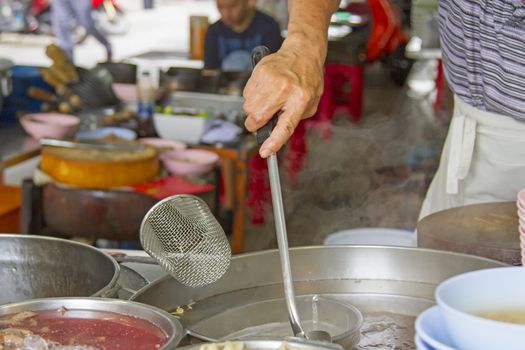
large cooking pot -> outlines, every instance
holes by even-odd
[[[97,319],[108,316],[106,315],[97,314],[97,312],[110,312],[133,317],[133,319],[124,320],[126,323],[133,322],[129,325],[137,328],[146,327],[143,322],[133,323],[138,319],[144,320],[160,329],[167,337],[166,343],[157,350],[173,350],[178,345],[184,334],[183,328],[176,318],[161,310],[147,305],[121,300],[116,300],[97,298],[43,298],[12,304],[0,306],[0,317],[7,315],[16,314],[29,311],[34,312],[64,309],[63,316],[68,317],[70,312],[70,317],[86,319]]]
[[[77,242],[56,238],[40,236],[11,234],[0,234],[0,304],[4,304],[36,298],[49,297],[92,296],[107,296],[115,292],[115,286],[119,277],[120,268],[118,263],[108,255],[93,247]]]
[[[182,67],[170,67],[166,72],[161,74],[160,81],[161,79],[161,85],[170,92],[177,91],[195,91],[198,87],[201,76],[201,69]]]
[[[116,62],[103,62],[96,65],[106,68],[110,72],[114,83],[127,84],[136,84],[137,80],[137,66],[133,64],[128,63]]]
[[[289,249],[295,288],[297,295],[316,295],[355,305],[363,315],[364,321],[361,331],[367,336],[362,336],[359,349],[394,348],[413,349],[414,329],[415,318],[420,312],[434,304],[434,290],[439,283],[450,277],[464,272],[506,265],[501,262],[469,255],[433,250],[412,248],[377,246],[314,246]],[[209,341],[223,339],[245,327],[253,327],[269,313],[265,302],[283,297],[279,255],[276,250],[271,250],[245,254],[233,257],[229,269],[223,277],[215,283],[201,288],[192,288],[184,286],[171,277],[162,278],[148,285],[134,295],[133,300],[182,313],[180,320],[190,335]],[[283,323],[287,321],[283,306]]]
[[[11,72],[10,70],[13,65],[11,61],[0,57],[0,114],[2,110],[3,102],[4,98],[10,95],[12,87],[11,83]]]

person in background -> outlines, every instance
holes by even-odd
[[[91,14],[92,10],[91,0],[52,0],[51,4],[52,20],[53,30],[58,41],[58,45],[65,51],[73,62],[74,39],[70,24],[72,19],[80,26],[84,28],[88,34],[92,35],[105,47],[107,55],[107,61],[111,61],[112,57],[112,47],[106,36],[97,29]]]
[[[277,21],[280,27],[281,31],[286,30],[288,21],[288,11],[287,0],[256,0],[256,7],[261,11],[269,15]]]
[[[454,111],[438,169],[430,186],[420,214],[420,219],[437,211],[465,205],[490,202],[515,201],[518,192],[525,187],[525,0],[448,0],[439,2],[439,27],[444,69],[448,83],[454,93]]]
[[[443,150],[439,167],[429,188],[420,215],[420,219],[432,213],[454,207],[484,202],[515,201],[517,192],[525,186],[525,90],[525,2],[521,0],[439,0],[439,21],[442,54],[446,77],[455,96],[454,113]],[[254,70],[244,90],[246,119],[245,126],[250,131],[255,131],[265,125],[277,111],[281,111],[276,127],[259,150],[263,158],[278,151],[289,138],[300,120],[314,114],[322,90],[323,64],[326,53],[329,18],[339,1],[317,0],[289,0],[290,17],[287,38],[278,52],[263,59]]]
[[[263,45],[267,46],[271,52],[276,52],[282,44],[282,39],[278,23],[271,17],[255,9],[255,0],[216,0],[217,7],[221,15],[221,19],[209,27],[206,33],[204,47],[204,70],[241,71],[251,70],[251,51],[255,46]]]

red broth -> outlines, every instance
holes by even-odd
[[[56,310],[36,311],[36,315],[19,322],[0,327],[22,328],[27,329],[48,341],[53,341],[63,345],[76,345],[91,346],[101,350],[122,350],[126,349],[147,350],[159,349],[167,342],[168,336],[159,328],[150,322],[139,318],[105,311],[71,310],[62,312]],[[10,315],[1,318],[4,320],[9,319]]]

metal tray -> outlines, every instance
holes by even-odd
[[[239,96],[213,94],[193,92],[177,91],[170,95],[168,104],[183,108],[181,107],[189,108],[206,109],[211,113],[210,117],[216,117],[222,114],[226,115],[232,111],[236,111],[242,114],[244,99]]]
[[[425,249],[381,246],[318,246],[294,248],[290,249],[296,292],[299,296],[316,294],[355,305],[364,315],[364,323],[361,329],[361,340],[357,349],[416,349],[413,342],[415,317],[422,311],[434,304],[434,290],[440,282],[454,275],[469,271],[507,265],[493,260],[462,254]],[[170,277],[163,278],[141,289],[131,299],[170,311],[182,307],[184,312],[180,319],[189,334],[209,334],[213,332],[206,320],[236,307],[246,307],[261,301],[279,298],[283,296],[278,251],[272,250],[239,255],[233,258],[229,270],[221,280],[207,287],[193,289],[182,285]]]
[[[268,338],[269,339],[247,339],[240,342],[234,342],[236,343],[234,348],[241,348],[244,350],[287,350],[285,349],[294,350],[339,350],[342,348],[332,344],[317,342],[308,342],[295,338],[289,338],[284,340]],[[183,350],[200,350],[202,345],[209,345],[213,343],[200,344],[187,345],[178,349]],[[216,343],[220,349],[223,344],[225,343]]]

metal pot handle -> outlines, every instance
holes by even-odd
[[[110,254],[110,256],[114,258],[119,264],[124,263],[141,263],[145,264],[158,265],[158,263],[155,259],[151,257],[133,256],[128,256],[124,254]]]
[[[110,254],[107,254],[120,264],[125,263],[141,263],[146,264],[157,265],[158,263],[151,257],[133,256],[129,256],[125,254],[121,253],[114,253]],[[113,287],[103,292],[100,296],[107,298],[113,298],[121,289],[132,295],[139,291],[121,285],[117,283]]]

